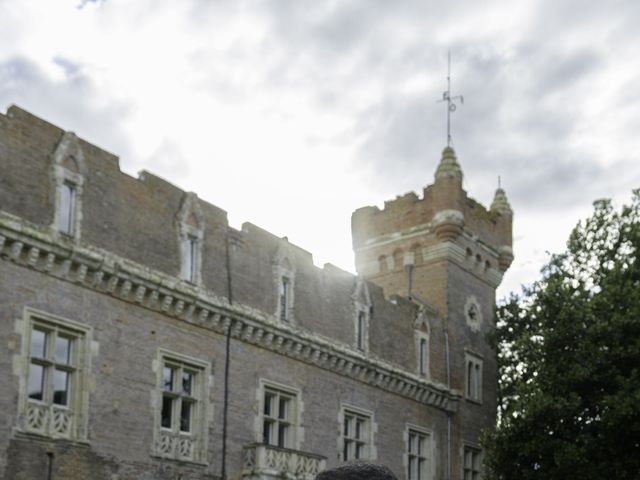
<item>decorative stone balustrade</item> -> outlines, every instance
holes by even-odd
[[[252,444],[245,447],[243,453],[243,469],[242,474],[245,479],[261,480],[271,478],[285,478],[293,480],[313,480],[318,473],[326,468],[326,457],[310,453],[262,444]]]

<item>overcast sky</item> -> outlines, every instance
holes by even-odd
[[[562,250],[572,226],[591,211],[592,200],[608,196],[619,204],[629,200],[632,188],[640,187],[640,4],[638,0],[399,1],[385,0],[271,0],[267,1],[161,0],[0,0],[0,109],[15,104],[120,156],[121,170],[133,175],[144,168],[228,211],[232,227],[250,221],[311,251],[318,266],[328,262],[354,272],[350,230],[350,212],[363,205],[382,205],[383,201],[430,184],[446,140],[444,105],[437,102],[446,86],[446,51],[451,49],[453,94],[463,94],[466,102],[453,115],[453,142],[465,175],[464,186],[470,196],[489,206],[500,175],[515,214],[515,260],[498,292],[499,298],[537,279],[548,253]]]

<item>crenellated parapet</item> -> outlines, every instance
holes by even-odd
[[[383,286],[387,294],[395,293],[406,294],[405,268],[407,264],[415,265],[447,259],[458,263],[464,268],[479,276],[495,288],[513,259],[512,248],[512,224],[513,214],[503,189],[498,189],[490,210],[470,197],[462,187],[463,172],[452,147],[446,147],[435,173],[434,183],[424,188],[422,197],[412,192],[385,202],[383,209],[369,206],[358,209],[352,214],[352,227],[353,245],[356,257],[356,267],[359,273]],[[474,265],[481,264],[482,268],[469,268],[470,263],[467,259],[472,256]]]

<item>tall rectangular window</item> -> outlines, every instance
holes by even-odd
[[[427,363],[428,359],[427,340],[426,338],[421,338],[419,342],[419,370],[421,375],[427,375]]]
[[[265,387],[263,401],[263,424],[262,439],[264,444],[271,445],[283,448],[295,448],[296,424],[296,408],[297,400],[295,394],[269,387]]]
[[[343,444],[342,460],[346,461],[362,459],[368,459],[370,454],[371,440],[371,417],[345,409],[344,413],[342,430]]]
[[[356,345],[359,350],[365,350],[365,340],[366,318],[366,314],[364,311],[360,310],[358,314],[356,326]]]
[[[204,365],[189,361],[177,356],[167,354],[161,356],[161,365],[159,401],[157,415],[157,431],[156,453],[162,456],[182,460],[198,461],[202,453],[202,447],[206,430],[205,425],[205,390],[206,374]]]
[[[407,455],[407,480],[427,480],[430,478],[429,471],[429,462],[430,438],[428,434],[410,428],[408,432]]]
[[[481,477],[481,468],[482,464],[481,453],[482,453],[480,449],[469,446],[464,446],[463,471],[463,480],[479,480]]]
[[[478,357],[467,354],[466,357],[466,370],[465,374],[466,380],[466,386],[465,393],[467,398],[478,402],[482,402],[482,360]]]
[[[65,180],[60,186],[59,210],[58,215],[58,229],[63,233],[70,235],[74,234],[75,213],[76,193],[76,188],[74,184]]]
[[[289,312],[291,292],[290,291],[291,285],[291,281],[287,276],[282,276],[281,279],[280,304],[280,320],[288,321],[290,317],[290,313]]]
[[[189,281],[195,283],[197,282],[197,269],[199,250],[199,243],[197,238],[191,235],[187,235],[184,241],[185,243],[183,250],[183,266],[184,278]]]
[[[29,367],[25,370],[26,378],[24,395],[26,399],[25,429],[30,432],[52,437],[71,438],[81,437],[85,434],[80,429],[80,417],[84,417],[80,395],[84,382],[81,372],[84,366],[86,351],[84,343],[88,329],[64,321],[42,316],[29,318],[27,358]]]

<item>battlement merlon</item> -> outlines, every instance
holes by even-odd
[[[413,239],[414,244],[425,243],[431,244],[443,241],[453,241],[464,233],[468,237],[475,239],[495,252],[501,271],[506,271],[512,260],[512,227],[513,213],[503,189],[499,188],[489,209],[472,199],[462,187],[462,171],[452,148],[448,147],[443,150],[441,161],[436,171],[434,183],[424,188],[421,199],[413,191],[386,202],[383,209],[370,206],[358,209],[352,215],[352,231],[353,247],[356,254],[356,264],[360,263],[358,257],[368,257],[367,251],[376,250],[376,254],[381,254],[377,246],[397,244],[400,239]],[[393,255],[392,251],[385,255]]]

